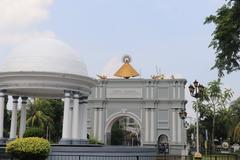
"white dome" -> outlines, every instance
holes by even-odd
[[[78,75],[87,76],[87,69],[85,64],[71,47],[62,42],[58,40],[52,39],[45,39],[35,39],[28,42],[19,46],[12,51],[6,58],[4,62],[0,66],[0,72],[51,72],[58,73],[73,74]]]

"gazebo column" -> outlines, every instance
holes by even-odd
[[[24,97],[20,98],[22,99],[21,114],[20,125],[19,133],[19,137],[22,138],[26,129],[26,106],[28,97]]]
[[[10,140],[11,140],[16,138],[17,126],[17,112],[18,100],[19,96],[12,96],[13,98],[12,114],[11,119],[11,123],[10,134],[10,138],[9,136]]]
[[[80,129],[80,138],[81,144],[86,144],[88,143],[87,136],[87,113],[88,115],[87,110],[87,105],[86,105],[87,103],[86,98],[88,97],[82,97],[79,104],[80,104],[80,108],[81,112],[80,113],[81,119],[80,126],[79,131]]]
[[[72,119],[73,117],[72,121],[73,119],[72,124],[72,144],[80,144],[79,129],[79,112],[80,114],[79,109],[79,93],[75,92],[73,96],[73,115]]]
[[[64,106],[63,121],[62,136],[62,140],[61,138],[60,144],[71,144],[71,137],[70,132],[71,134],[70,128],[71,128],[69,124],[71,116],[70,118],[69,114],[70,116],[70,101],[71,95],[70,91],[65,91]]]
[[[5,141],[3,136],[4,126],[4,105],[5,107],[4,101],[4,97],[5,95],[3,91],[0,91],[0,144],[4,143],[4,141]]]

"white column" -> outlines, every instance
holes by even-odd
[[[181,120],[180,116],[177,117],[178,123],[178,135],[177,133],[178,137],[178,143],[182,143],[182,118]],[[182,110],[177,111],[179,112]]]
[[[99,108],[99,122],[98,120],[99,125],[97,126],[99,126],[98,135],[98,139],[99,141],[103,141],[102,135],[103,127],[102,122],[103,114],[102,116],[103,112],[103,109],[101,108]]]
[[[20,97],[16,96],[13,96],[13,102],[12,111],[11,122],[10,135],[10,139],[14,139],[16,138],[17,126],[17,114],[18,98]]]
[[[98,111],[97,108],[95,108],[93,109],[94,115],[93,120],[94,118],[93,129],[93,135],[96,139],[97,135],[97,128],[98,124],[97,126],[97,120],[98,116],[96,115],[98,115]]]
[[[81,134],[82,131],[80,129],[84,127],[82,127],[83,123],[82,125],[83,120],[83,116],[82,112],[83,114],[83,109],[81,105],[82,105],[82,101],[80,97],[79,102],[79,108],[78,113],[79,111],[78,115],[79,113],[78,122],[79,120],[78,134],[80,140]]]
[[[173,109],[172,114],[172,142],[175,143],[176,141],[176,114],[175,109]]]
[[[87,104],[86,106],[87,102],[85,101],[83,101],[80,106],[81,108],[82,113],[81,114],[82,118],[80,119],[82,119],[81,123],[82,123],[80,130],[80,139],[86,141],[87,139]]]
[[[68,113],[69,120],[68,123],[69,127],[68,130],[69,128],[69,133],[68,134],[70,135],[69,139],[72,139],[72,130],[73,116],[73,108],[74,104],[72,96],[70,99],[69,111],[69,115]]]
[[[0,139],[3,139],[3,135],[4,125],[4,104],[5,106],[4,101],[4,96],[5,96],[3,92],[0,92]]]
[[[26,111],[27,97],[22,97],[22,100],[21,113],[20,125],[19,132],[19,137],[22,138],[24,133],[26,129]]]
[[[148,142],[149,142],[149,121],[148,112],[149,112],[147,107],[146,109],[145,107],[145,143]]]
[[[79,93],[74,93],[73,98],[73,115],[72,130],[72,139],[74,140],[78,140],[79,138]]]
[[[150,130],[151,135],[150,133],[151,138],[150,138],[152,143],[154,143],[154,131],[155,133],[154,126],[154,108],[151,108],[150,112],[151,110],[150,114],[151,112],[151,124],[150,122],[151,130],[150,128],[151,132]]]
[[[64,108],[63,123],[62,136],[62,140],[70,140],[71,137],[70,132],[71,134],[70,129],[71,128],[69,124],[70,116],[69,118],[70,112],[70,100],[71,96],[70,92],[65,92],[64,104]]]

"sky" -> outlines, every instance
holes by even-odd
[[[33,38],[45,37],[58,39],[72,46],[86,63],[88,68],[89,76],[96,77],[96,74],[103,74],[112,76],[121,63],[122,56],[127,54],[132,57],[132,64],[141,74],[141,78],[150,78],[151,75],[156,74],[156,67],[162,73],[166,75],[175,75],[176,78],[184,78],[188,81],[187,86],[196,79],[205,86],[210,81],[217,79],[217,74],[216,70],[210,70],[214,63],[214,50],[208,47],[214,27],[214,25],[203,25],[205,17],[216,12],[215,11],[226,1],[222,0],[170,0],[166,1],[160,0],[58,0],[0,0],[0,63],[4,60],[5,56],[10,53],[13,48],[24,41]],[[240,87],[239,82],[240,72],[236,72],[224,77],[223,81],[224,87],[232,88],[235,93],[233,99],[240,96]],[[186,98],[189,102],[186,106],[190,116],[195,116],[191,107],[192,98],[186,89]]]

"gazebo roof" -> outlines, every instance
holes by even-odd
[[[55,39],[39,38],[38,39],[34,39],[23,43],[15,48],[6,58],[0,66],[0,72],[47,72],[62,73],[86,76],[88,75],[86,65],[75,50],[65,43]]]
[[[7,57],[0,66],[0,90],[4,90],[6,94],[23,96],[48,97],[59,98],[63,97],[65,91],[72,91],[81,93],[83,95],[89,95],[93,86],[95,86],[95,79],[88,77],[86,65],[78,55],[71,47],[60,41],[52,39],[34,39],[23,44],[15,48]]]

